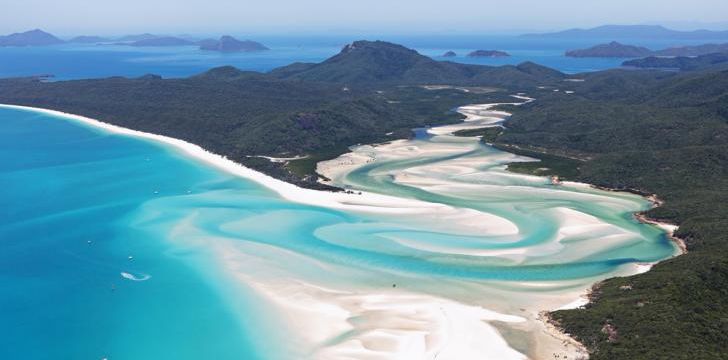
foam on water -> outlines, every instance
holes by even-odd
[[[121,272],[120,274],[123,278],[134,281],[145,281],[150,279],[152,275],[144,274],[140,274],[136,275],[128,272]]]

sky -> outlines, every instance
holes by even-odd
[[[728,0],[436,0],[164,0],[0,0],[0,34],[39,28],[62,35],[98,34],[105,35],[146,32],[203,34],[212,33],[266,33],[270,34],[335,33],[392,33],[396,34],[433,33],[439,34],[492,32],[497,33],[558,30],[577,27],[591,27],[606,24],[664,24],[683,29],[698,28],[728,28]]]

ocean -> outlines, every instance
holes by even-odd
[[[547,179],[509,174],[497,165],[513,160],[512,156],[481,144],[475,139],[436,136],[403,144],[436,151],[413,160],[383,157],[347,176],[349,186],[399,197],[395,203],[372,208],[353,206],[330,208],[287,200],[265,186],[191,158],[171,146],[95,128],[64,117],[27,110],[0,108],[0,182],[2,207],[0,211],[0,310],[3,320],[0,330],[0,359],[201,359],[318,359],[353,354],[360,357],[373,350],[355,345],[364,342],[395,357],[418,358],[436,350],[445,359],[468,359],[487,352],[508,360],[543,348],[516,345],[540,332],[532,314],[518,310],[554,306],[573,298],[598,279],[671,256],[676,250],[660,229],[635,222],[630,213],[648,208],[649,203],[638,196],[573,187],[554,190]],[[450,181],[451,172],[442,177],[442,166],[463,167],[462,163],[481,162],[480,176],[469,181],[481,187],[471,192],[444,192],[391,181],[393,173],[416,175],[428,166],[435,179]],[[500,333],[479,318],[513,325],[516,330]],[[460,344],[450,338],[472,332],[475,343]],[[416,344],[428,333],[431,344],[423,348]],[[448,156],[437,153],[445,146]]]
[[[619,66],[626,59],[570,58],[563,55],[567,50],[589,47],[610,40],[578,39],[538,40],[513,36],[368,36],[285,37],[263,36],[254,38],[272,48],[266,52],[224,54],[199,50],[194,46],[172,47],[136,47],[116,45],[74,44],[30,48],[0,47],[0,77],[11,77],[41,75],[53,75],[58,80],[119,76],[136,77],[151,73],[167,77],[184,77],[200,73],[217,66],[232,65],[244,70],[265,72],[295,62],[318,62],[336,54],[346,44],[359,39],[392,41],[415,49],[438,60],[497,66],[532,61],[568,73],[575,73],[602,70]],[[628,40],[624,43],[646,46],[656,49],[672,46],[705,43],[701,41],[648,41],[641,39]],[[465,56],[470,52],[478,49],[506,51],[513,56],[505,58],[474,58]],[[448,51],[454,51],[459,55],[453,59],[440,56]]]

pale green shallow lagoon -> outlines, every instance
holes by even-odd
[[[1,189],[0,247],[2,334],[0,357],[34,359],[81,358],[137,359],[156,358],[276,359],[333,358],[369,351],[355,348],[354,343],[376,344],[378,355],[397,358],[449,343],[437,340],[422,348],[415,332],[399,331],[410,316],[390,303],[423,303],[419,323],[436,322],[429,305],[442,299],[447,314],[460,314],[459,303],[530,319],[537,303],[548,306],[564,302],[564,294],[576,295],[595,280],[623,271],[634,264],[654,262],[670,256],[676,251],[661,229],[636,222],[630,213],[648,208],[649,202],[636,196],[577,187],[552,188],[545,179],[508,175],[501,166],[511,155],[467,141],[455,145],[461,153],[420,157],[417,161],[397,159],[372,163],[348,175],[348,184],[359,189],[450,205],[452,211],[438,217],[428,213],[395,215],[327,208],[288,201],[256,182],[234,176],[186,156],[170,146],[107,132],[45,114],[21,110],[0,109],[0,185]],[[456,225],[482,213],[492,214],[516,226],[519,232],[487,235],[488,221],[469,227]],[[556,208],[599,220],[589,231],[573,231],[556,242],[565,215]],[[392,172],[408,172],[411,180],[422,170],[442,183],[424,188],[393,179]],[[437,146],[440,138],[413,140],[418,147]],[[528,337],[535,325],[516,325],[516,335]],[[476,172],[456,173],[474,162],[481,164]],[[463,187],[443,183],[455,174]],[[331,326],[311,326],[323,319]]]

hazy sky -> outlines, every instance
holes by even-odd
[[[728,27],[728,0],[500,0],[272,0],[0,0],[0,34],[34,28],[42,28],[62,35],[85,34],[114,34],[140,32],[231,33],[335,32],[346,33],[431,33],[546,30],[594,26],[604,24],[629,24],[660,23],[684,27],[708,25]]]

